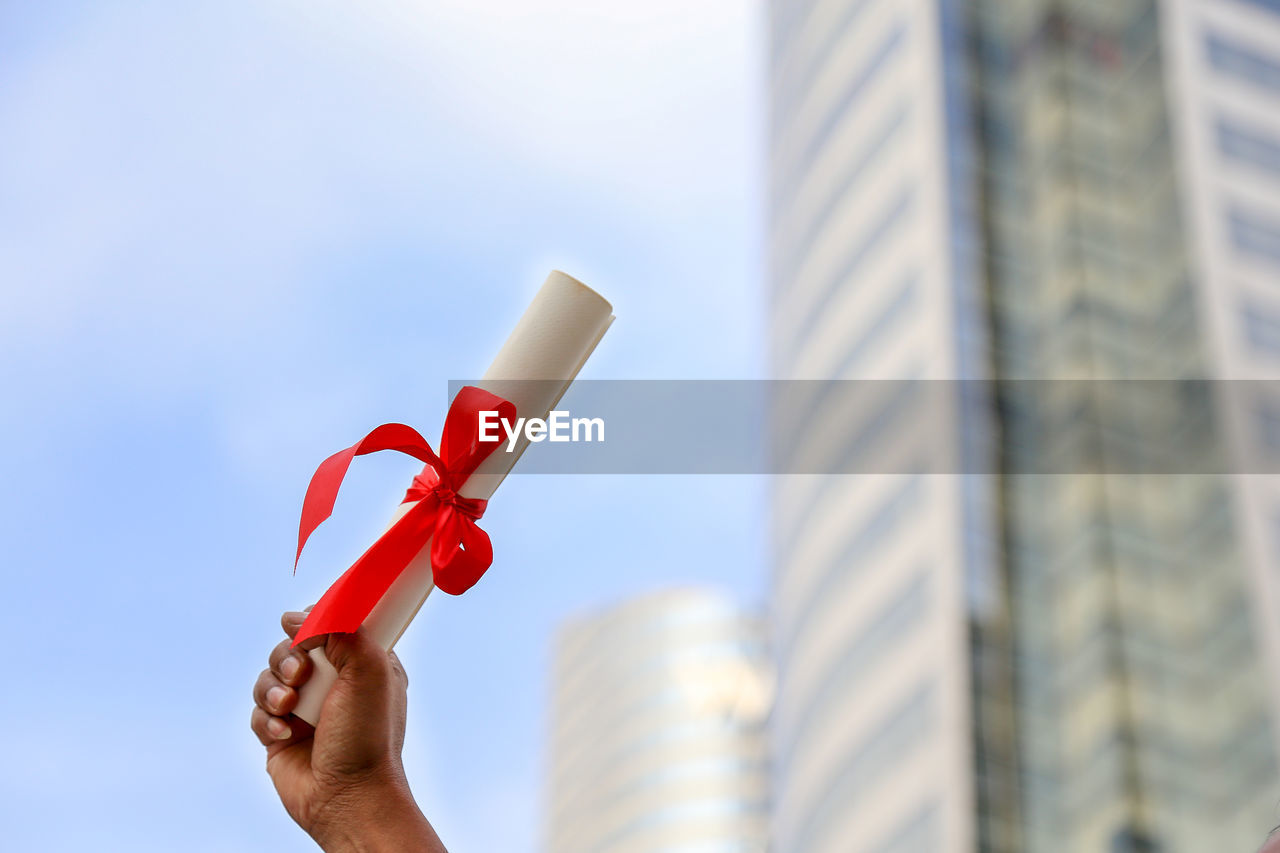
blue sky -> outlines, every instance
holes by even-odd
[[[252,681],[278,636],[278,612],[311,602],[381,527],[415,467],[409,459],[367,459],[358,464],[332,522],[314,538],[296,579],[289,572],[302,490],[316,463],[382,421],[401,420],[437,434],[449,379],[480,374],[549,268],[565,268],[610,296],[619,318],[583,375],[596,378],[736,378],[762,376],[760,47],[756,4],[723,0],[612,4],[500,0],[121,3],[0,4],[0,441],[0,533],[10,648],[0,700],[1,817],[6,850],[305,850],[303,839],[276,804],[247,724]],[[433,597],[399,648],[412,679],[407,767],[420,800],[453,850],[537,849],[549,654],[556,624],[576,611],[671,582],[714,582],[757,604],[765,592],[763,484],[753,478],[525,477],[509,479],[485,518],[499,554],[489,576],[463,598]]]

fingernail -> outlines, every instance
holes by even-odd
[[[272,718],[268,720],[267,727],[269,733],[277,739],[287,739],[291,734],[291,730],[289,725],[279,718]]]
[[[300,661],[293,655],[287,657],[282,661],[280,666],[281,674],[286,681],[292,682],[298,673],[300,666]]]
[[[287,694],[286,688],[277,685],[272,687],[267,691],[266,700],[269,707],[273,710],[279,710],[283,701]]]
[[[304,622],[307,614],[302,612],[286,612],[284,615],[284,620],[292,624],[300,624]]]

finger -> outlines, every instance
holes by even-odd
[[[252,709],[250,727],[263,746],[268,746],[275,742],[276,738],[267,730],[267,723],[271,717],[262,709],[255,704]]]
[[[292,649],[290,642],[286,639],[273,648],[269,656],[269,668],[284,684],[296,687],[306,681],[311,672],[311,661],[308,655],[304,652]]]
[[[251,715],[251,729],[263,746],[284,745],[301,740],[312,735],[314,730],[310,725],[297,718],[283,718],[269,714],[258,706],[254,706]]]
[[[256,704],[271,715],[282,716],[291,712],[296,705],[298,696],[294,689],[282,683],[272,671],[263,669],[254,685],[253,696]]]
[[[296,635],[299,629],[305,620],[308,612],[311,608],[309,607],[304,611],[288,611],[283,613],[281,617],[281,625],[287,636],[291,639]]]
[[[282,718],[269,714],[260,707],[255,705],[252,710],[251,717],[251,729],[258,738],[261,744],[268,747],[292,736],[292,730]]]

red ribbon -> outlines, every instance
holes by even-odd
[[[455,398],[446,417],[438,457],[419,432],[401,423],[379,425],[358,443],[329,457],[318,467],[308,487],[302,508],[295,568],[309,535],[331,515],[341,483],[354,457],[384,450],[394,450],[422,460],[426,465],[404,497],[404,503],[417,502],[336,581],[313,608],[294,639],[294,645],[319,634],[356,631],[402,571],[430,540],[430,558],[435,586],[449,594],[460,595],[476,583],[492,562],[492,547],[488,536],[475,522],[482,517],[487,501],[461,497],[457,491],[482,461],[503,443],[499,440],[480,441],[479,412],[496,410],[501,418],[512,423],[517,415],[515,405],[477,387],[465,386]]]

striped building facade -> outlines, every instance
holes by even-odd
[[[1153,422],[1223,442],[1241,472],[1280,420],[1265,410],[1243,419],[1197,397],[1155,413],[1105,383],[1072,383],[1071,398],[955,404],[954,453],[979,475],[930,474],[928,448],[901,445],[869,409],[847,436],[805,435],[798,451],[836,460],[847,444],[883,441],[887,473],[855,477],[787,476],[774,502],[775,593],[772,601],[779,684],[771,738],[775,758],[773,836],[777,853],[972,851],[1071,853],[1253,849],[1272,824],[1280,787],[1277,757],[1280,495],[1272,479],[1230,473],[1130,475],[1107,472],[1111,448],[1160,444]],[[1272,377],[1280,361],[1280,9],[1274,0],[973,0],[775,0],[770,7],[771,322],[774,375],[784,379],[1183,379]],[[1026,475],[1025,459],[1058,453],[1070,474]],[[827,420],[817,398],[812,411],[779,416],[819,425]]]

